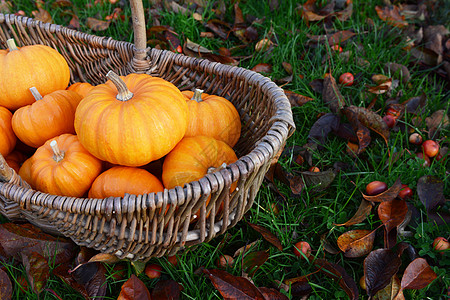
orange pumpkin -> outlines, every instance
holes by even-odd
[[[17,139],[14,133],[11,123],[12,118],[12,114],[9,110],[5,108],[0,106],[0,153],[4,156],[8,155],[14,148],[16,144]]]
[[[13,39],[8,39],[7,44],[9,49],[5,51],[0,51],[0,105],[12,110],[33,103],[35,100],[29,89],[34,86],[44,95],[48,94],[54,91],[67,88],[70,78],[70,72],[69,67],[65,59],[59,52],[52,48],[44,45],[33,45],[17,48]]]
[[[102,163],[85,149],[78,140],[77,136],[70,134],[64,134],[47,141],[43,146],[39,147],[33,156],[31,168],[31,184],[37,189],[41,191],[56,195],[78,197],[83,196],[89,189],[92,183],[101,171]]]
[[[91,84],[83,82],[76,82],[67,88],[67,90],[70,90],[75,92],[79,94],[81,97],[82,98],[86,97],[87,94],[95,87],[91,85]]]
[[[184,136],[187,125],[187,105],[183,95],[173,84],[162,79],[145,74],[131,74],[125,77],[121,77],[110,71],[106,77],[110,79],[106,83],[96,86],[80,103],[75,114],[75,129],[83,146],[91,153],[102,160],[117,164],[128,166],[141,166],[160,158],[169,153]]]
[[[12,168],[17,172],[15,173],[19,173],[20,167],[27,158],[27,156],[22,153],[18,151],[15,150],[9,154],[5,157],[5,160],[11,168]]]
[[[33,157],[31,157],[26,160],[25,160],[20,168],[18,173],[22,179],[26,182],[33,188],[34,188],[34,185],[32,184],[31,175],[31,169],[32,161]]]
[[[55,91],[43,97],[39,93],[34,87],[30,89],[36,100],[33,104],[19,108],[14,114],[12,120],[12,127],[17,137],[26,144],[32,147],[37,148],[44,144],[47,140],[65,133],[75,133],[74,124],[75,111],[77,106],[82,99],[80,95],[73,91],[63,90]]]
[[[188,127],[185,136],[187,137],[201,135],[206,136],[210,136],[218,140],[223,141],[232,147],[236,144],[240,136],[241,130],[241,123],[239,114],[231,102],[224,98],[219,96],[207,94],[196,88],[195,92],[189,91],[185,91],[181,92],[186,96],[189,111],[188,120]]]
[[[162,184],[154,175],[143,169],[133,167],[117,166],[109,169],[98,176],[93,183],[91,188],[89,191],[89,197],[94,198],[104,198],[112,196],[115,197],[123,197],[125,193],[138,195],[143,194],[162,191],[165,189]]]

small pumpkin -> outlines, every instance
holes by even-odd
[[[68,87],[67,90],[70,90],[75,92],[79,94],[81,97],[82,98],[86,97],[86,95],[95,87],[90,84],[91,83],[80,82],[76,82]]]
[[[22,153],[16,150],[13,151],[5,157],[5,160],[9,166],[9,167],[13,168],[16,172],[17,173],[19,173],[20,168],[24,161],[27,160],[28,157]]]
[[[189,91],[182,91],[183,95],[187,98],[187,102],[189,111],[188,120],[188,127],[185,136],[187,137],[201,135],[206,136],[210,136],[218,140],[223,141],[232,147],[236,144],[240,136],[241,130],[241,123],[239,114],[231,102],[224,98],[219,96],[206,94],[202,90],[196,89],[195,92]]]
[[[65,90],[61,90],[55,91],[42,97],[36,88],[30,88],[31,92],[36,100],[33,104],[19,108],[14,114],[12,120],[12,126],[15,133],[18,138],[27,145],[37,148],[44,144],[47,140],[65,133],[75,133],[74,124],[74,120],[76,108],[82,98],[79,94],[73,91]]]
[[[64,134],[49,140],[42,146],[38,148],[32,158],[31,171],[31,184],[37,189],[44,192],[56,195],[76,197],[81,197],[88,191],[92,183],[101,171],[102,163],[85,149],[78,140],[77,136],[70,134]]]
[[[33,184],[32,185],[31,174],[31,169],[32,161],[33,157],[31,157],[26,160],[25,160],[20,168],[18,173],[22,179],[26,182],[33,188],[35,188]]]
[[[6,156],[13,150],[16,144],[17,138],[14,133],[11,123],[13,115],[9,110],[4,107],[0,107],[0,155]]]
[[[115,197],[123,197],[125,193],[138,195],[143,194],[162,191],[164,190],[162,183],[153,175],[149,172],[143,169],[133,167],[117,166],[109,169],[98,176],[93,183],[89,191],[89,198],[104,198],[112,196]]]
[[[187,123],[187,105],[183,95],[173,84],[160,78],[144,74],[131,74],[125,77],[120,77],[111,71],[105,76],[109,79],[106,83],[96,86],[80,103],[75,114],[75,129],[83,146],[90,152],[97,157],[112,163],[127,166],[141,166],[160,158],[170,152],[183,137],[186,131]]]
[[[69,67],[65,59],[59,52],[52,48],[44,45],[31,45],[18,48],[13,39],[7,40],[8,50],[4,50],[0,51],[0,105],[12,110],[16,110],[20,107],[27,105],[32,104],[35,100],[29,89],[34,86],[44,95],[45,95],[57,90],[62,90],[67,87],[70,79],[70,72]]]

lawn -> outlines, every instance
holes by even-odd
[[[152,258],[149,263],[162,266],[162,275],[155,280],[140,272],[129,262],[95,264],[87,283],[71,285],[57,276],[57,264],[50,264],[50,276],[38,296],[31,286],[25,291],[19,287],[28,281],[25,266],[10,259],[2,260],[3,269],[13,283],[12,299],[84,299],[81,289],[91,295],[102,295],[104,299],[118,299],[123,284],[135,273],[151,293],[177,293],[181,287],[181,299],[221,299],[228,295],[250,295],[250,290],[263,293],[267,299],[283,299],[280,293],[291,299],[369,299],[394,299],[401,285],[405,299],[447,299],[450,295],[450,250],[440,252],[431,245],[436,237],[450,238],[449,122],[450,66],[449,1],[443,1],[397,1],[390,5],[385,1],[337,1],[333,7],[325,1],[261,1],[253,0],[231,1],[153,1],[144,1],[148,46],[236,65],[262,73],[284,89],[291,102],[296,131],[287,141],[283,153],[268,173],[251,209],[235,227],[210,242],[191,247],[178,254],[175,267],[167,258]],[[1,0],[1,9],[71,27],[87,33],[133,42],[129,1],[50,0],[46,1],[14,0],[10,8]],[[421,145],[410,137],[414,133],[439,145],[439,151],[423,158]],[[385,182],[387,192],[370,196],[366,186],[373,181]],[[297,256],[295,244],[301,241],[307,242],[311,248],[310,254]],[[216,266],[221,255],[234,257],[233,264],[223,267]],[[354,80],[349,86],[339,82],[342,73],[352,73]],[[232,275],[246,277],[252,281],[247,289]],[[234,285],[225,287],[212,284],[219,278]],[[365,275],[366,290],[360,286],[360,279]],[[207,276],[202,270],[221,270]],[[83,258],[95,255],[83,249]],[[253,226],[270,232],[261,234]],[[197,52],[198,44],[206,49]],[[136,284],[135,291],[145,288]]]

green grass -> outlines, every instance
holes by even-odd
[[[430,167],[424,169],[418,160],[407,154],[392,164],[385,164],[390,160],[389,155],[407,148],[413,153],[417,151],[417,147],[409,144],[407,133],[392,131],[387,146],[379,135],[373,132],[371,145],[356,159],[346,154],[346,142],[330,133],[324,149],[313,152],[313,164],[324,170],[332,168],[334,163],[343,162],[351,165],[350,169],[341,171],[328,189],[320,193],[307,189],[298,197],[293,197],[288,187],[278,182],[278,189],[286,195],[287,201],[281,201],[264,183],[252,208],[245,216],[245,220],[266,227],[279,238],[284,248],[281,252],[263,240],[254,247],[254,251],[269,250],[269,259],[256,273],[252,279],[257,286],[276,287],[275,279],[279,281],[315,272],[314,265],[298,258],[292,252],[294,243],[303,239],[311,244],[314,256],[326,259],[342,266],[357,283],[363,274],[363,258],[349,259],[340,254],[332,255],[324,251],[320,238],[323,234],[327,241],[334,245],[341,234],[352,229],[374,229],[380,225],[375,209],[365,222],[346,228],[333,225],[347,221],[355,212],[362,198],[360,194],[368,183],[374,180],[382,180],[391,186],[398,177],[416,191],[417,180],[423,175],[435,175],[444,182],[444,194],[448,198],[450,194],[449,164],[434,161]],[[324,34],[323,25],[311,22],[309,28],[296,9],[298,1],[280,1],[280,13],[271,13],[267,1],[247,0],[240,3],[243,14],[265,19],[262,24],[255,25],[261,38],[272,32],[276,35],[277,46],[269,56],[265,53],[254,53],[254,43],[235,54],[250,57],[241,62],[241,67],[250,68],[261,62],[273,64],[273,72],[267,75],[274,80],[287,76],[280,63],[289,61],[294,71],[293,81],[283,87],[315,99],[301,107],[292,108],[297,129],[295,133],[287,142],[286,147],[301,146],[307,142],[307,136],[319,113],[331,111],[322,103],[322,96],[311,89],[309,83],[329,72],[336,78],[345,71],[360,75],[358,85],[340,88],[348,104],[366,107],[375,96],[365,92],[373,74],[385,74],[383,67],[386,62],[395,62],[409,66],[409,59],[398,42],[400,31],[387,25],[378,18],[374,9],[375,5],[383,5],[383,1],[355,1],[352,18],[344,22],[334,21],[334,30],[353,30],[357,35],[343,46],[343,51],[353,51],[352,58],[359,56],[370,62],[370,66],[362,67],[354,63],[346,63],[324,45],[319,45],[315,48],[305,46],[309,38],[305,34],[315,35]],[[208,278],[194,273],[200,267],[215,268],[215,260],[222,254],[232,255],[236,249],[262,238],[244,222],[239,222],[237,226],[228,231],[229,239],[221,248],[223,236],[219,236],[209,243],[199,245],[179,254],[179,265],[174,269],[165,258],[151,260],[164,266],[163,278],[176,280],[184,287],[183,299],[222,299]],[[430,286],[418,291],[411,290],[405,291],[406,299],[445,299],[450,280],[444,270],[450,266],[449,253],[442,257],[431,249],[432,240],[438,236],[449,237],[450,223],[439,227],[430,222],[416,193],[410,201],[420,210],[417,228],[409,228],[413,233],[413,237],[399,238],[413,245],[420,256],[426,258],[439,276]],[[411,66],[411,81],[406,84],[400,82],[396,92],[401,90],[400,102],[425,93],[428,101],[422,116],[422,121],[436,110],[443,109],[449,114],[448,92],[443,89],[433,73]],[[242,43],[231,35],[228,40],[201,38],[199,32],[208,31],[190,16],[161,11],[161,24],[171,26],[182,41],[187,38],[207,48],[231,47]],[[311,276],[313,292],[309,299],[347,299],[346,294],[335,281],[319,273]],[[113,22],[107,30],[96,34],[110,36],[115,39],[132,42],[129,6],[124,8],[125,22]],[[89,17],[109,15],[117,5],[105,4],[86,9],[87,0],[72,0],[81,24]],[[81,295],[63,283],[53,275],[47,286],[63,298],[84,299]],[[45,8],[51,12],[54,23],[67,25],[71,17],[61,8],[51,8],[54,0],[45,2]],[[31,292],[25,294],[15,285],[13,299],[56,299],[50,292],[44,291],[39,297]],[[112,269],[108,266],[108,286],[106,299],[116,299],[123,281],[115,282],[110,275]],[[280,162],[290,172],[306,170],[309,166],[299,166],[294,161],[295,155],[284,155]],[[10,277],[26,276],[24,266],[2,263]],[[14,10],[24,10],[28,17],[35,8],[32,1],[16,0]],[[379,95],[374,108],[383,116],[387,95]],[[439,138],[441,145],[448,145],[449,129],[442,131]],[[374,249],[383,248],[383,237],[380,229],[376,237]],[[227,271],[235,275],[241,275],[240,257],[238,263]],[[216,18],[209,6],[203,13],[205,21]],[[228,5],[226,21],[233,23],[233,5]],[[150,290],[156,282],[141,274],[141,278]],[[277,203],[281,212],[276,216],[271,209],[271,203]],[[369,28],[366,21],[370,17],[375,25],[374,29]],[[89,33],[94,33],[83,25],[80,30]],[[365,292],[360,288],[361,299],[367,299]],[[417,128],[422,131],[426,128],[423,121]],[[134,271],[128,264],[128,276]],[[411,119],[404,119],[404,123],[411,124]],[[322,58],[327,55],[329,59],[322,63]],[[358,46],[365,51],[357,51]]]

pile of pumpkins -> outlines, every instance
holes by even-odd
[[[145,74],[130,74],[124,77],[109,71],[106,83],[94,86],[88,83],[76,83],[68,87],[70,76],[69,64],[58,51],[45,45],[32,45],[18,48],[12,38],[7,43],[8,49],[0,51],[0,152],[6,160],[33,189],[56,195],[75,197],[106,198],[110,196],[119,197],[125,194],[145,194],[184,185],[237,160],[236,155],[232,148],[238,141],[242,129],[238,112],[232,104],[224,98],[204,93],[200,90],[182,92],[173,84],[163,79]],[[32,156],[28,157],[17,149],[27,149]]]

